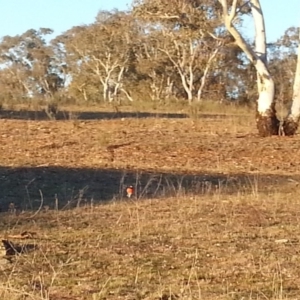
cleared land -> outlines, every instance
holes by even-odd
[[[2,211],[0,222],[0,235],[4,238],[27,231],[37,234],[28,240],[9,239],[18,244],[36,244],[38,249],[29,253],[0,259],[0,299],[6,299],[257,299],[298,299],[300,286],[299,227],[300,136],[259,138],[256,134],[253,116],[204,115],[192,118],[177,114],[116,114],[94,113],[76,114],[73,120],[46,121],[37,113],[19,113],[2,114],[0,123],[0,192]],[[124,188],[130,184],[136,189],[135,199],[125,199]]]

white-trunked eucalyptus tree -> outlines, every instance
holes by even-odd
[[[256,117],[258,131],[261,136],[268,136],[281,134],[286,135],[292,135],[296,132],[300,115],[300,73],[299,58],[300,54],[298,52],[298,57],[297,70],[295,76],[293,99],[292,105],[289,114],[288,114],[281,126],[276,114],[275,105],[275,86],[272,76],[269,71],[268,67],[266,45],[266,32],[263,12],[260,4],[260,0],[250,0],[246,1],[236,0],[231,1],[225,0],[218,0],[223,9],[223,17],[226,28],[233,37],[238,45],[246,55],[254,66],[257,72],[258,99],[257,100],[257,119]],[[251,47],[236,28],[235,23],[238,13],[242,7],[247,5],[250,6],[255,26],[255,50]],[[229,7],[229,2],[233,4]]]
[[[284,121],[283,124],[283,129],[285,134],[288,135],[294,135],[298,127],[300,116],[300,27],[299,30],[299,39],[298,52],[298,56],[295,75],[293,90],[292,106],[291,107],[288,115]]]

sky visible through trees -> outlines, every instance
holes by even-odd
[[[7,35],[13,36],[24,32],[29,29],[37,29],[41,27],[50,28],[54,30],[54,35],[58,35],[62,32],[67,30],[76,25],[89,24],[94,21],[98,11],[103,8],[109,10],[116,8],[122,10],[128,8],[131,2],[130,0],[121,0],[99,1],[95,0],[81,1],[67,0],[61,1],[58,8],[52,1],[46,0],[30,0],[26,1],[12,0],[4,0],[1,6],[0,31],[0,37]],[[289,0],[287,6],[286,1],[278,0],[261,0],[265,15],[268,41],[272,41],[280,37],[288,27],[299,25],[298,16],[300,9],[300,4],[299,0]],[[250,37],[254,35],[251,21],[250,20],[245,23],[245,30]]]

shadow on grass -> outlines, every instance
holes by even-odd
[[[98,120],[126,118],[147,118],[151,117],[164,118],[186,118],[187,116],[186,114],[174,113],[160,113],[138,112],[91,112],[93,111],[85,112],[76,112],[70,113],[67,111],[59,111],[55,116],[55,120],[67,120],[71,119],[86,120]],[[49,120],[49,117],[45,111],[41,110],[42,111],[18,110],[2,110],[0,113],[0,119],[8,119],[31,120]]]
[[[70,113],[66,111],[59,111],[55,116],[55,120],[68,120],[72,119],[83,120],[105,120],[110,119],[133,118],[163,118],[178,119],[189,118],[188,114],[180,113],[161,113],[139,112],[76,112]],[[15,110],[2,110],[0,113],[0,119],[5,119],[28,120],[49,120],[49,117],[45,111]],[[199,113],[198,117],[203,118],[224,118],[228,117],[227,115],[217,114],[203,114]]]
[[[187,175],[166,173],[152,173],[139,171],[108,169],[87,169],[51,167],[18,168],[0,167],[0,205],[2,211],[7,211],[10,203],[14,203],[19,209],[35,209],[40,206],[42,198],[43,204],[53,208],[69,208],[81,205],[105,202],[105,201],[126,199],[126,195],[125,191],[127,186],[131,185],[135,187],[134,199],[144,199],[186,195],[200,194],[212,195],[217,193],[221,194],[265,192],[269,190],[273,190],[276,185],[281,187],[290,180],[288,177],[271,175],[253,175],[237,174],[228,176],[223,174],[191,174]]]

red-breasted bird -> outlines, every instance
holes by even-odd
[[[133,185],[132,187],[131,185],[126,188],[127,197],[130,198],[131,198],[134,192],[134,190]]]

